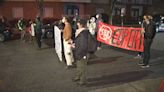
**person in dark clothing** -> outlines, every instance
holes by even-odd
[[[36,22],[35,29],[36,38],[37,44],[40,50],[41,47],[41,43],[42,33],[42,23],[40,17],[37,17],[35,21]]]
[[[144,21],[145,21],[143,25],[144,29],[144,53],[143,62],[138,64],[141,65],[142,68],[146,68],[149,67],[150,52],[150,48],[156,33],[155,28],[154,22],[152,21],[152,17],[149,15],[145,15],[144,17]]]
[[[101,14],[97,14],[96,17],[96,37],[98,33],[98,28],[99,22],[103,22],[102,17],[102,15]],[[98,45],[97,50],[100,50],[101,48],[102,43],[99,41],[98,40]]]
[[[86,83],[86,68],[89,56],[88,58],[88,49],[87,51],[88,45],[87,46],[88,42],[88,38],[89,30],[88,30],[84,27],[86,26],[86,22],[85,20],[81,20],[77,22],[78,28],[75,34],[75,38],[74,42],[75,46],[74,51],[74,56],[77,66],[76,75],[74,79],[72,80],[75,81],[80,81],[76,84],[81,85],[85,85]]]
[[[21,33],[21,40],[25,41],[25,36],[26,30],[25,32],[26,26],[24,19],[25,18],[22,18],[18,20],[17,26],[19,30]]]
[[[7,20],[4,16],[1,16],[0,19],[0,41],[2,41],[2,42],[11,38],[11,32],[9,30],[9,26]]]
[[[3,16],[1,16],[0,21],[0,33],[3,33],[5,31],[6,27],[6,25],[5,20]]]

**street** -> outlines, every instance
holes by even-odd
[[[87,76],[88,84],[82,87],[78,86],[71,80],[75,73],[75,68],[67,70],[64,62],[59,61],[54,48],[51,48],[45,45],[43,47],[41,50],[38,50],[35,42],[31,43],[24,43],[19,40],[9,41],[4,43],[0,43],[0,92],[87,92],[91,91],[93,92],[98,89],[117,86],[126,83],[138,81],[145,79],[155,79],[164,77],[164,47],[163,49],[164,43],[164,33],[157,33],[157,34],[152,45],[151,52],[150,68],[143,69],[136,64],[142,60],[134,59],[137,54],[137,52],[128,51],[112,47],[107,45],[103,45],[102,49],[96,52],[97,58],[88,62],[87,72]]]

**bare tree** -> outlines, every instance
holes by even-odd
[[[115,5],[118,0],[109,0],[110,8],[110,24],[112,24],[113,17],[113,13]]]
[[[42,18],[43,16],[43,10],[44,4],[44,0],[36,0],[37,5],[39,13],[39,15],[38,16]]]

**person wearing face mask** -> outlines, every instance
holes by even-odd
[[[72,38],[71,40],[72,34],[72,28],[69,22],[69,18],[65,16],[62,18],[62,21],[65,25],[63,31],[63,38],[64,52],[65,57],[67,66],[66,69],[71,68],[73,65],[74,60],[71,46],[72,42]]]
[[[137,65],[141,65],[142,68],[148,68],[149,67],[150,53],[150,48],[156,33],[155,28],[154,21],[153,23],[152,16],[148,15],[146,15],[142,18],[144,18],[144,25],[143,23],[144,33],[143,31],[144,35],[144,50],[143,55],[144,53],[143,62],[141,62]]]
[[[90,33],[94,36],[96,31],[96,21],[95,17],[91,17],[91,18],[88,23],[87,26],[88,28]]]

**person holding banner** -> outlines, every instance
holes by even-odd
[[[99,22],[103,22],[102,17],[102,15],[101,14],[97,14],[96,17],[96,35],[97,37],[98,29]],[[101,48],[101,42],[98,42],[98,45],[97,50],[100,50]]]
[[[155,28],[154,23],[151,16],[150,15],[146,15],[142,18],[144,18],[144,25],[143,23],[144,31],[145,31],[144,34],[144,53],[143,62],[138,64],[141,65],[142,68],[148,68],[149,66],[150,52],[150,48],[153,41],[153,39],[155,36],[156,31]]]
[[[67,69],[72,67],[73,65],[74,60],[71,46],[72,42],[72,38],[71,40],[72,34],[72,28],[69,22],[69,21],[68,17],[64,16],[62,19],[62,21],[65,25],[63,31],[63,38],[64,52],[65,57],[66,61],[67,67],[66,66]]]

